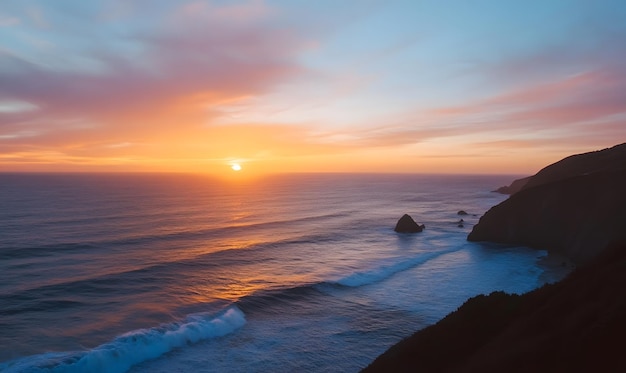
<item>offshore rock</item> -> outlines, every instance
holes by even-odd
[[[398,221],[394,229],[395,232],[402,233],[415,233],[422,232],[426,225],[420,225],[416,223],[410,215],[404,214]]]

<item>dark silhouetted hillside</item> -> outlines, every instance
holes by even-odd
[[[528,182],[531,178],[531,176],[527,177],[515,180],[508,186],[504,186],[500,187],[496,190],[494,191],[503,194],[507,194],[511,195],[516,193],[522,189]]]
[[[397,344],[375,360],[364,372],[621,372],[626,371],[626,360],[623,354],[623,339],[626,332],[626,244],[614,245],[587,265],[576,270],[559,283],[548,285],[523,295],[510,295],[497,291],[487,296],[481,295],[470,299],[457,310],[437,323],[418,332]]]
[[[559,283],[548,285],[524,295],[511,295],[500,292],[474,297],[436,324],[420,331],[392,347],[372,363],[364,372],[626,372],[626,360],[623,356],[623,339],[626,334],[626,143],[609,149],[569,157],[545,168],[531,178],[519,191],[486,213],[468,236],[468,240],[507,243],[535,247],[562,254],[582,266]]]
[[[626,239],[626,143],[603,151],[587,153],[567,158],[547,167],[531,178],[520,191],[487,212],[473,228],[468,237],[469,241],[486,241],[529,246],[563,254],[576,263],[581,264],[598,254],[608,243]]]
[[[536,186],[550,183],[566,179],[577,176],[587,175],[599,172],[626,170],[626,143],[606,149],[569,156],[559,161],[544,168],[529,179],[521,189],[528,189]]]

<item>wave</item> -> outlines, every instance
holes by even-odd
[[[420,255],[408,258],[395,263],[382,265],[366,271],[354,272],[348,275],[335,280],[325,281],[314,283],[305,284],[293,287],[261,291],[241,298],[237,303],[247,314],[251,314],[260,311],[264,313],[269,312],[274,307],[292,303],[301,303],[303,300],[312,301],[314,297],[327,295],[329,289],[346,288],[354,288],[373,284],[381,282],[400,272],[414,268],[438,257],[460,250],[460,248],[445,250],[435,252],[421,253]]]
[[[188,316],[184,321],[165,324],[158,327],[133,331],[122,335],[109,342],[87,351],[76,352],[49,353],[26,357],[0,364],[0,372],[53,372],[57,373],[74,372],[125,372],[133,366],[148,360],[157,358],[170,351],[204,340],[223,336],[234,332],[246,323],[246,315],[283,313],[286,305],[297,304],[299,308],[304,307],[305,303],[320,305],[327,304],[329,291],[359,287],[381,282],[400,272],[414,268],[438,257],[459,250],[452,249],[423,253],[403,259],[394,263],[381,265],[365,271],[351,273],[336,280],[328,280],[279,289],[265,290],[243,297],[218,314],[197,314]]]
[[[96,250],[103,250],[125,246],[140,246],[157,242],[176,242],[194,240],[204,240],[212,236],[226,237],[254,229],[262,229],[274,227],[283,227],[289,224],[299,224],[351,216],[354,211],[343,211],[334,213],[307,216],[286,220],[275,220],[252,223],[243,223],[220,226],[198,228],[194,229],[182,229],[178,231],[170,232],[146,234],[141,230],[141,234],[121,236],[117,238],[78,242],[63,242],[46,245],[5,247],[0,248],[0,259],[8,259],[58,255],[61,252],[82,252]]]
[[[0,251],[0,260],[6,260],[57,255],[60,253],[79,252],[86,252],[97,248],[97,246],[89,243],[65,243],[63,244],[55,244],[21,248],[9,248],[3,247]]]
[[[388,265],[384,265],[365,271],[351,273],[351,274],[335,281],[336,284],[348,287],[358,287],[375,283],[380,282],[389,278],[397,273],[410,269],[443,255],[459,250],[459,248],[427,253],[426,253],[413,257]]]
[[[148,360],[154,359],[177,348],[196,343],[203,340],[224,336],[242,327],[247,322],[244,313],[234,305],[217,314],[209,315],[198,314],[188,316],[186,320],[162,325],[158,327],[133,331],[120,336],[113,340],[88,351],[78,352],[50,353],[32,356],[0,364],[0,371],[7,373],[28,372],[52,372],[56,373],[77,372],[99,372],[116,373],[126,372],[133,366]]]
[[[350,211],[341,212],[326,214],[322,214],[291,219],[275,220],[264,221],[252,223],[242,223],[202,228],[188,229],[164,233],[142,234],[135,236],[129,236],[118,239],[102,241],[97,242],[98,245],[109,247],[134,246],[139,246],[156,242],[174,242],[200,240],[205,240],[212,237],[233,237],[240,233],[246,232],[257,229],[265,229],[273,227],[284,227],[291,224],[309,223],[319,221],[350,216],[352,212]]]
[[[188,271],[190,267],[199,267],[206,270],[212,267],[220,267],[224,265],[247,264],[256,260],[255,256],[241,256],[242,250],[255,251],[293,245],[330,243],[343,239],[343,233],[326,232],[324,233],[315,233],[257,243],[242,247],[221,249],[211,252],[172,261],[165,261],[127,270],[115,271],[89,277],[74,279],[27,288],[7,294],[0,294],[0,315],[7,314],[15,314],[21,312],[46,310],[45,304],[39,305],[37,299],[49,297],[50,295],[77,294],[95,294],[105,291],[109,294],[122,292],[127,293],[135,291],[144,292],[147,287],[153,286],[153,278],[163,278],[171,274]],[[29,302],[25,309],[20,307],[24,301]],[[72,246],[71,250],[78,250],[82,245]]]
[[[310,302],[314,300],[316,296],[322,296],[326,295],[318,288],[327,283],[321,282],[319,283],[304,284],[298,286],[285,288],[259,291],[241,298],[236,303],[244,312],[252,317],[257,313],[266,314],[271,314],[275,311],[279,313],[283,313],[284,306],[290,304],[297,304],[300,309],[306,302]]]

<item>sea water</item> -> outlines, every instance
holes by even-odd
[[[545,251],[465,241],[468,233],[484,212],[507,197],[490,191],[513,180],[516,176],[312,174],[286,175],[227,182],[201,176],[168,174],[0,174],[0,371],[7,372],[356,372],[399,340],[447,315],[472,296],[497,290],[521,293],[558,279],[562,274],[541,264]],[[396,222],[406,212],[427,228],[418,234],[399,234],[392,231]]]

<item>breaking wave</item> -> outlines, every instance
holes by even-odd
[[[69,372],[120,373],[128,371],[132,366],[161,356],[170,351],[208,339],[224,336],[231,333],[246,324],[245,314],[234,305],[217,314],[209,315],[197,314],[188,316],[184,321],[165,324],[158,327],[133,331],[122,335],[109,342],[84,352],[73,352],[49,353],[32,356],[0,364],[0,370],[7,373],[12,372],[45,372],[64,373]]]

